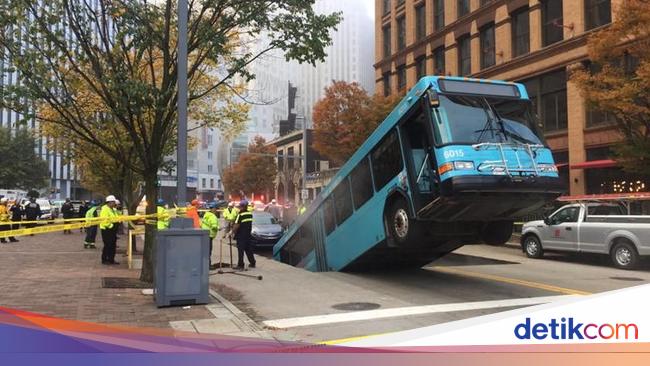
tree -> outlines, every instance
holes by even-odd
[[[225,169],[223,175],[223,181],[226,191],[249,194],[253,193],[267,195],[274,187],[274,181],[277,174],[277,167],[273,156],[277,153],[274,145],[266,145],[266,140],[260,136],[256,136],[248,148],[248,153],[242,154],[238,162]]]
[[[638,0],[623,1],[614,22],[608,27],[591,35],[588,41],[588,52],[591,63],[584,69],[573,71],[571,78],[578,86],[591,107],[612,114],[622,138],[622,142],[613,147],[614,157],[627,172],[650,177],[650,37],[650,2]]]
[[[34,137],[31,132],[24,128],[16,129],[14,136],[9,128],[0,127],[0,163],[0,187],[7,189],[21,189],[25,190],[38,189],[42,189],[48,185],[49,171],[47,163],[35,153],[36,143]]]
[[[173,154],[177,124],[177,79],[178,63],[176,41],[177,20],[176,1],[115,0],[52,0],[45,3],[38,0],[0,0],[3,15],[0,19],[0,43],[4,64],[17,73],[22,83],[1,89],[0,96],[3,106],[43,121],[48,120],[33,109],[32,101],[39,101],[57,112],[59,117],[48,121],[69,129],[79,140],[87,142],[143,177],[148,204],[146,213],[155,214],[157,174],[168,162],[164,158]],[[274,48],[284,51],[287,59],[313,63],[325,57],[325,47],[331,43],[329,32],[340,20],[339,14],[319,15],[312,10],[313,0],[198,0],[189,2],[188,39],[188,80],[190,105],[217,92],[219,88],[236,89],[236,79],[246,82],[254,77],[246,66]],[[155,225],[147,225],[141,279],[150,282],[153,278],[153,245]],[[267,48],[253,52],[247,50],[246,42],[254,38],[265,31],[271,40]],[[107,108],[108,113],[98,113],[96,119],[87,119],[82,106],[90,98],[96,100],[100,109]],[[126,148],[111,141],[127,138],[131,144]],[[135,165],[130,155],[137,156]]]
[[[325,96],[317,102],[313,109],[314,129],[314,149],[329,159],[335,167],[342,165],[359,147],[384,119],[394,107],[398,101],[396,97],[370,96],[357,82],[349,83],[342,81],[336,81],[325,89]]]

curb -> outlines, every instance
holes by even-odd
[[[256,332],[263,332],[266,330],[257,323],[228,300],[221,296],[214,290],[210,288],[209,294],[227,308],[236,318],[247,326],[252,330]]]

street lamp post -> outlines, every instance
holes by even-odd
[[[178,122],[177,167],[177,204],[182,205],[186,202],[187,186],[187,70],[188,66],[187,43],[187,27],[188,9],[187,0],[178,0],[178,54],[177,58],[178,68],[178,84],[177,93]]]

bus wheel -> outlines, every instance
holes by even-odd
[[[411,220],[408,213],[408,207],[406,203],[403,199],[398,199],[391,204],[388,210],[386,220],[390,234],[395,241],[399,244],[405,244],[409,242],[414,238],[415,224],[414,220]]]
[[[482,238],[485,243],[489,245],[503,245],[509,240],[512,235],[513,231],[513,222],[509,221],[488,222],[482,232]]]

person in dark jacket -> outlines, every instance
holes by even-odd
[[[61,211],[63,215],[64,221],[64,223],[68,223],[68,221],[65,221],[66,219],[70,219],[74,217],[74,209],[68,197],[65,202],[62,206]],[[72,234],[71,230],[67,229],[64,229],[63,233],[66,234]]]
[[[78,218],[85,218],[86,214],[90,207],[90,204],[87,202],[82,200],[81,204],[79,207],[77,215]],[[80,228],[80,232],[84,232],[84,228]]]
[[[39,205],[34,197],[30,197],[30,202],[25,205],[24,211],[25,217],[27,221],[35,221],[40,217],[42,213]],[[37,223],[28,223],[25,227],[31,228],[35,227]],[[31,237],[35,234],[30,234]]]
[[[20,226],[19,222],[22,221],[22,217],[24,213],[23,209],[22,208],[17,201],[10,208],[9,210],[11,214],[11,221],[15,223],[11,225],[11,230],[16,230],[20,228]],[[20,240],[11,237],[8,239],[12,242],[17,242]]]

